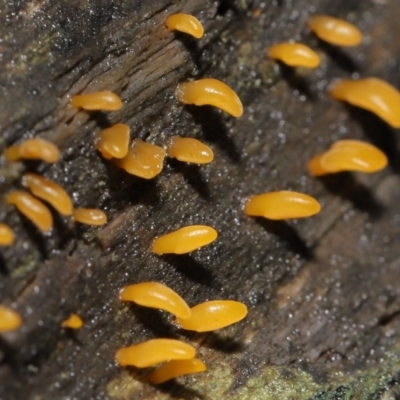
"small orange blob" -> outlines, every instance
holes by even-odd
[[[120,123],[115,125],[100,132],[97,143],[96,144],[96,148],[101,152],[103,157],[107,159],[116,158],[120,159],[126,156],[128,152],[129,141],[130,135],[130,129],[128,125]]]
[[[190,374],[206,371],[207,369],[205,364],[200,360],[196,358],[185,360],[174,360],[167,362],[157,369],[150,374],[148,378],[149,382],[156,384],[160,384],[165,382],[171,379]]]
[[[15,237],[12,229],[7,225],[3,223],[0,223],[0,245],[7,246],[11,245],[14,243]]]
[[[279,220],[309,217],[319,212],[321,208],[320,204],[312,197],[301,193],[286,191],[279,191],[258,195],[253,197],[246,203],[244,213],[249,216],[255,216],[267,218],[273,220]]]
[[[152,339],[133,346],[119,349],[116,353],[116,360],[120,366],[124,366],[131,365],[140,368],[144,368],[152,366],[165,361],[174,360],[191,359],[195,357],[196,349],[192,346],[179,340],[169,339]]]
[[[246,305],[240,302],[229,300],[215,300],[199,304],[191,308],[191,317],[186,319],[176,318],[176,322],[182,329],[191,330],[199,332],[205,332],[217,330],[226,327],[242,320],[247,314],[247,309]]]
[[[382,151],[370,144],[361,141],[353,140],[342,140],[333,144],[329,150],[312,158],[308,165],[308,170],[312,176],[320,176],[331,173],[335,173],[345,171],[358,171],[366,173],[374,173],[386,167],[388,162],[386,155]]]
[[[22,324],[22,320],[19,314],[13,310],[7,307],[3,306],[0,305],[0,332],[5,332],[15,330],[19,328]]]
[[[28,193],[23,191],[15,191],[10,193],[6,197],[6,202],[15,206],[21,214],[22,214],[26,217],[33,223],[43,232],[47,232],[52,228],[53,224],[53,219],[51,214],[48,208],[39,200],[34,197]]]
[[[217,238],[218,234],[216,230],[208,226],[198,225],[192,225],[180,229],[155,239],[152,246],[152,251],[159,255],[168,253],[181,254],[185,254],[200,248],[209,244]]]
[[[167,17],[166,22],[167,28],[171,31],[177,30],[178,31],[189,34],[198,39],[202,37],[204,33],[204,29],[202,25],[198,19],[191,15],[182,13],[178,13]]]
[[[146,179],[151,179],[158,175],[162,171],[164,159],[166,154],[165,150],[158,146],[140,140],[136,140],[126,156],[120,160],[116,160],[117,165],[126,170],[130,174]]]
[[[310,30],[314,32],[317,37],[331,44],[342,46],[355,46],[361,43],[362,39],[362,34],[358,28],[352,24],[344,20],[324,15],[315,15],[310,17],[307,23]]]
[[[9,162],[16,161],[20,159],[35,159],[42,160],[49,163],[54,163],[60,160],[60,153],[58,148],[52,143],[46,140],[38,138],[32,138],[34,139],[29,139],[23,142],[19,145],[10,147],[5,150],[4,155]]]
[[[358,80],[342,80],[333,87],[330,92],[331,96],[338,100],[345,101],[353,105],[367,110],[375,114],[394,128],[400,128],[400,93],[395,87],[380,79],[372,77]]]
[[[90,93],[78,95],[72,97],[70,103],[74,108],[80,108],[91,111],[100,110],[110,111],[114,111],[118,110],[122,108],[123,104],[119,96],[109,91],[99,91],[101,92]]]
[[[61,326],[64,328],[76,329],[80,329],[83,325],[83,321],[82,320],[77,314],[71,313],[69,317],[63,321],[62,320]]]
[[[98,226],[103,225],[108,222],[107,221],[107,215],[102,211],[98,209],[94,209],[78,208],[79,209],[74,209],[73,214],[75,221],[79,222],[84,224]]]
[[[47,179],[39,175],[31,173],[26,173],[23,178],[24,185],[28,187],[31,192],[37,197],[49,203],[61,214],[65,216],[68,216],[72,214],[73,207],[71,198],[65,191],[64,189],[54,182]]]
[[[120,297],[122,301],[131,301],[143,306],[164,310],[178,317],[185,318],[189,318],[191,314],[190,308],[187,304],[178,294],[168,287],[157,282],[146,282],[142,283],[136,284],[125,287],[120,293]]]
[[[179,85],[176,92],[178,100],[184,104],[194,104],[198,106],[209,105],[219,108],[235,117],[240,117],[243,112],[243,106],[237,94],[226,84],[216,79],[208,78],[184,83]]]
[[[267,55],[272,58],[279,60],[289,66],[295,67],[299,67],[314,68],[318,67],[320,63],[320,59],[317,53],[316,53],[306,45],[299,43],[282,43],[271,46],[268,50]]]
[[[207,146],[198,140],[191,138],[184,138],[177,136],[172,136],[169,142],[167,152],[170,157],[174,157],[180,161],[185,162],[200,164],[205,164],[210,163],[214,159],[214,155],[211,149]]]

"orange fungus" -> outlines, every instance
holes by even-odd
[[[175,292],[173,290],[166,286],[156,282],[142,282],[144,283],[135,284],[125,287],[120,293],[121,300],[126,301],[131,301],[143,306],[164,310],[169,312],[177,317],[186,318],[190,317],[190,309],[186,302]]]
[[[319,203],[314,198],[304,194],[290,191],[276,191],[254,196],[246,203],[244,213],[249,216],[255,216],[267,218],[273,220],[279,220],[309,217],[319,212],[321,208]]]
[[[208,226],[198,225],[193,225],[182,228],[170,233],[157,238],[153,243],[152,247],[152,251],[158,254],[172,253],[179,254],[183,254],[188,253],[211,243],[217,238],[218,234],[216,230]]]
[[[69,317],[63,321],[62,320],[61,326],[64,328],[76,329],[80,329],[83,325],[83,321],[82,320],[77,314],[71,313]]]
[[[22,324],[22,320],[19,314],[13,310],[7,307],[0,305],[0,332],[5,332],[15,330],[19,328]]]
[[[120,348],[116,353],[116,360],[120,366],[125,366],[129,365],[141,368],[149,367],[170,360],[191,359],[195,357],[196,349],[192,346],[179,340],[169,339],[152,339],[130,347]]]
[[[308,27],[312,31],[321,39],[331,44],[342,46],[355,46],[361,43],[362,39],[362,34],[358,28],[352,24],[344,20],[324,15],[315,15],[310,17],[307,23]]]
[[[72,202],[70,196],[66,193],[64,189],[54,182],[43,177],[39,175],[31,173],[24,174],[23,181],[24,183],[35,196],[49,203],[61,214],[65,216],[68,216],[72,214],[73,207]]]
[[[148,379],[151,383],[156,384],[160,384],[165,382],[171,379],[185,375],[206,371],[206,365],[200,360],[196,358],[185,360],[175,360],[169,361],[164,364],[149,375]]]
[[[94,209],[78,208],[79,209],[74,209],[73,214],[75,221],[79,222],[84,224],[98,226],[103,225],[108,222],[107,221],[107,216],[103,211],[98,209]]]
[[[215,300],[199,304],[191,308],[191,317],[186,319],[177,318],[176,322],[182,329],[191,330],[199,332],[205,332],[217,330],[233,324],[243,319],[247,314],[247,307],[243,303],[230,300]]]
[[[185,162],[200,164],[205,164],[209,163],[214,159],[214,155],[211,149],[200,141],[193,138],[184,138],[177,136],[173,136],[170,140],[167,151],[168,155],[177,159],[180,161]]]
[[[101,152],[103,157],[107,159],[116,158],[122,158],[126,156],[128,152],[129,141],[130,133],[130,129],[128,125],[119,123],[109,128],[105,129],[101,131],[98,137],[98,141],[96,144],[96,148]]]
[[[115,111],[121,109],[123,104],[119,96],[109,91],[99,91],[101,92],[90,93],[73,96],[70,103],[74,108],[80,108],[91,111],[100,110],[111,111]]]
[[[58,148],[52,143],[46,140],[38,138],[34,138],[26,140],[20,144],[15,146],[10,147],[5,150],[4,154],[8,162],[16,161],[20,159],[35,159],[44,161],[50,163],[54,163],[60,160],[60,152]]]
[[[226,84],[216,79],[208,78],[187,82],[180,84],[177,89],[177,96],[179,101],[185,104],[194,104],[198,106],[209,105],[219,108],[235,117],[240,117],[243,112],[243,106],[237,94]]]
[[[6,246],[11,245],[12,245],[15,239],[15,237],[12,229],[7,225],[3,223],[0,223],[0,245]]]
[[[53,219],[51,214],[48,208],[39,200],[34,197],[28,193],[23,191],[15,191],[9,193],[6,197],[6,202],[15,206],[18,210],[20,212],[39,228],[43,232],[47,232],[52,228],[53,224]]]
[[[320,59],[318,55],[311,49],[307,46],[303,44],[299,43],[280,43],[272,46],[268,49],[267,55],[272,58],[279,60],[289,66],[296,67],[301,67],[314,68],[318,67],[320,63]]]
[[[178,13],[167,17],[166,22],[167,28],[171,31],[177,30],[178,31],[189,34],[198,39],[202,37],[204,33],[204,29],[202,25],[198,19],[193,16],[189,14]]]

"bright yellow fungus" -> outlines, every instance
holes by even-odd
[[[70,103],[74,108],[80,108],[91,111],[100,110],[110,111],[114,111],[118,110],[122,108],[123,104],[119,96],[109,91],[99,91],[101,92],[90,93],[78,95],[72,97]]]
[[[253,197],[246,203],[244,211],[246,215],[263,217],[273,220],[279,220],[309,217],[319,212],[321,208],[320,204],[312,197],[301,193],[286,191],[278,191],[259,195]]]
[[[193,138],[184,138],[177,136],[172,136],[169,142],[167,150],[168,155],[177,159],[180,161],[185,162],[200,164],[205,164],[210,163],[214,159],[214,155],[211,149],[207,146],[198,140]]]
[[[229,300],[215,300],[199,304],[191,308],[191,317],[186,319],[176,318],[176,322],[182,329],[191,330],[199,332],[205,332],[217,330],[233,324],[243,319],[247,314],[247,309],[246,305],[240,302]]]
[[[166,154],[165,150],[158,146],[140,140],[136,140],[126,156],[120,160],[116,160],[117,165],[126,170],[130,174],[146,179],[151,179],[158,175],[162,171],[164,159]]]
[[[76,221],[84,224],[98,226],[104,225],[107,221],[107,216],[103,211],[98,209],[93,209],[79,208],[73,210],[73,216],[75,220]]]
[[[64,328],[76,329],[80,329],[83,325],[83,321],[82,320],[77,314],[71,313],[69,317],[63,321],[62,320],[61,326]]]
[[[279,60],[289,66],[296,67],[301,67],[314,68],[318,67],[320,63],[320,59],[317,53],[316,53],[306,45],[299,43],[280,43],[270,47],[268,50],[267,55],[272,58]]]
[[[22,324],[22,320],[19,314],[13,310],[7,307],[3,306],[0,305],[0,332],[5,332],[15,330],[19,328]]]
[[[235,117],[240,117],[243,112],[243,106],[237,94],[226,84],[216,79],[207,78],[200,80],[182,83],[178,87],[176,93],[179,101],[185,104],[194,104],[198,106],[209,105],[219,108]]]
[[[330,92],[331,96],[338,100],[345,101],[355,106],[363,108],[375,114],[394,128],[400,128],[400,92],[394,87],[381,79],[375,78],[367,78],[358,80],[343,80],[336,84]]]
[[[178,294],[168,287],[162,284],[155,282],[145,282],[142,283],[131,285],[124,288],[120,293],[121,300],[126,301],[131,301],[143,306],[164,310],[178,317],[185,318],[189,318],[191,314],[190,308],[187,304]]]
[[[9,162],[17,161],[21,159],[35,159],[42,160],[49,163],[54,163],[60,160],[60,152],[58,148],[52,143],[46,140],[38,138],[32,138],[34,139],[29,139],[23,142],[19,145],[9,147],[5,150],[4,155]]]
[[[150,374],[148,378],[149,381],[154,384],[160,384],[165,382],[171,379],[190,374],[206,371],[207,369],[205,364],[200,360],[196,358],[193,358],[188,360],[174,360],[167,362],[157,369]]]
[[[155,239],[152,246],[152,251],[159,255],[167,253],[182,254],[188,253],[211,243],[217,238],[218,234],[216,230],[208,226],[198,225],[192,225],[180,229]]]
[[[120,366],[124,366],[131,365],[140,368],[144,368],[153,366],[159,363],[171,360],[191,359],[195,357],[196,349],[192,346],[184,342],[172,339],[154,339],[132,346],[119,349],[116,353],[116,360]]]
[[[315,15],[310,17],[307,23],[308,27],[312,31],[321,39],[331,44],[342,46],[355,46],[361,43],[362,39],[362,34],[358,28],[352,24],[344,20],[324,15]]]
[[[15,206],[21,214],[22,214],[26,217],[33,223],[43,232],[47,232],[52,228],[53,224],[53,219],[51,214],[48,208],[39,200],[34,197],[28,193],[23,191],[15,191],[10,193],[6,197],[6,202]]]
[[[12,229],[7,225],[3,223],[0,223],[0,245],[7,246],[11,245],[14,243],[15,237]]]
[[[178,31],[189,34],[198,39],[202,37],[204,33],[204,29],[202,25],[199,20],[192,15],[188,14],[181,13],[177,13],[167,17],[166,22],[167,28],[171,31],[177,30]]]
[[[345,171],[358,171],[366,173],[374,173],[386,167],[388,163],[388,159],[384,153],[373,145],[363,142],[355,140],[342,140],[333,144],[329,150],[312,158],[308,165],[308,170],[312,176],[318,176]]]
[[[65,191],[64,189],[54,182],[43,177],[39,175],[31,173],[24,174],[23,181],[24,183],[35,196],[49,203],[61,214],[65,216],[68,216],[72,214],[73,207],[71,198]]]
[[[101,131],[98,137],[98,142],[96,143],[96,147],[101,153],[103,157],[107,159],[116,158],[120,159],[126,156],[128,152],[129,141],[130,135],[130,129],[128,125],[119,123],[109,128],[105,129]]]

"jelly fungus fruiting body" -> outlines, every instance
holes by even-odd
[[[313,197],[300,193],[288,191],[278,191],[254,196],[246,203],[244,211],[246,215],[251,216],[263,217],[273,220],[279,220],[309,217],[319,212],[321,208],[320,205]]]
[[[98,140],[96,144],[96,148],[100,151],[103,157],[107,159],[116,158],[120,159],[126,156],[128,152],[130,133],[130,129],[128,125],[119,123],[109,128],[102,130],[98,136]]]
[[[23,181],[24,185],[27,186],[33,195],[49,203],[61,214],[65,216],[68,216],[72,214],[73,208],[72,201],[69,195],[65,192],[66,191],[54,182],[47,179],[39,175],[31,173],[24,174]]]
[[[15,191],[9,193],[6,197],[6,201],[7,203],[15,206],[21,214],[22,214],[26,217],[33,223],[43,232],[47,232],[52,228],[53,224],[53,219],[51,214],[49,210],[42,202],[26,192],[20,191]]]
[[[204,33],[204,29],[202,25],[199,20],[192,15],[188,14],[181,13],[177,13],[167,17],[166,22],[167,28],[171,31],[177,30],[178,31],[189,34],[198,39],[202,37]]]
[[[58,148],[52,143],[46,140],[37,138],[36,138],[26,140],[18,145],[7,148],[4,153],[6,160],[10,162],[17,161],[21,159],[35,159],[44,161],[50,163],[56,163],[60,158],[60,152]]]
[[[196,358],[185,360],[175,360],[169,361],[164,364],[150,374],[148,378],[149,382],[155,384],[160,384],[165,382],[171,379],[190,374],[206,371],[207,369],[205,364],[200,360]]]
[[[361,43],[362,39],[362,34],[357,27],[347,21],[324,15],[315,15],[310,17],[307,23],[310,30],[314,32],[317,37],[331,44],[341,46],[355,46]]]
[[[80,222],[80,223],[89,225],[98,226],[104,225],[107,221],[107,215],[102,211],[98,209],[94,209],[78,208],[79,209],[74,209],[73,214],[75,221]]]
[[[268,50],[267,55],[270,57],[281,61],[287,65],[292,67],[296,67],[317,68],[320,64],[320,59],[317,53],[316,53],[306,45],[299,43],[281,43],[271,46]]]
[[[120,348],[116,353],[116,360],[120,366],[125,366],[129,365],[141,368],[150,367],[162,362],[171,360],[190,359],[194,358],[197,350],[192,346],[184,342],[172,339],[152,339],[130,347]]]
[[[313,176],[322,176],[331,173],[335,173],[345,171],[357,171],[367,173],[373,173],[383,169],[387,166],[388,160],[385,154],[373,145],[361,141],[353,140],[341,140],[334,143],[329,150],[312,158],[308,165],[309,173]]]
[[[8,246],[13,244],[15,239],[15,236],[12,229],[7,225],[3,223],[0,223],[0,245],[4,246]]]
[[[152,246],[152,251],[159,255],[168,253],[181,254],[185,254],[200,248],[209,244],[217,238],[218,234],[216,230],[208,226],[198,225],[192,225],[177,230],[168,234],[162,236],[155,239]]]
[[[172,136],[169,142],[167,150],[168,155],[175,158],[180,161],[184,162],[200,164],[206,164],[212,162],[214,158],[214,155],[211,149],[200,141],[193,138],[184,138],[177,136]]]
[[[143,306],[159,309],[167,311],[176,316],[182,318],[186,318],[190,317],[191,313],[189,306],[187,304],[178,294],[168,287],[157,282],[144,282],[137,284],[126,286],[120,293],[120,298],[124,301],[131,301]]]
[[[243,112],[243,106],[237,94],[226,84],[216,79],[206,78],[201,80],[186,82],[179,85],[176,92],[178,100],[184,104],[195,104],[196,106],[209,105],[216,107],[230,114],[235,117],[240,117]]]
[[[166,153],[164,149],[158,146],[140,140],[136,140],[132,147],[124,158],[120,160],[116,160],[117,165],[124,169],[127,173],[146,179],[151,179],[158,175],[163,170],[163,164]]]
[[[102,110],[107,111],[114,111],[118,110],[122,108],[123,104],[119,96],[112,92],[108,91],[99,91],[99,92],[77,95],[72,97],[70,102],[71,106],[77,108],[81,108],[85,110],[92,111],[98,111]]]
[[[80,329],[83,325],[83,321],[82,320],[77,314],[71,313],[69,317],[63,321],[62,320],[61,326],[64,328],[76,329]]]
[[[15,330],[19,328],[22,324],[22,320],[19,314],[13,310],[7,307],[0,305],[0,333]]]
[[[191,317],[186,319],[176,318],[176,322],[182,329],[191,330],[199,332],[205,332],[217,330],[233,324],[243,319],[247,314],[247,307],[243,303],[230,300],[216,300],[199,304],[191,308]]]
[[[367,110],[375,114],[391,126],[395,128],[400,128],[400,92],[394,87],[381,79],[375,78],[367,78],[356,80],[341,80],[330,91],[331,96],[338,100],[345,101],[353,105]]]

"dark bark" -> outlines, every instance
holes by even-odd
[[[1,148],[35,135],[52,140],[63,152],[62,161],[52,166],[34,162],[10,164],[0,161],[2,194],[19,187],[23,171],[37,171],[62,184],[73,197],[76,206],[104,208],[111,222],[103,228],[83,228],[55,215],[56,225],[50,235],[42,235],[11,207],[0,201],[1,216],[17,233],[16,245],[1,251],[0,304],[14,305],[24,320],[22,329],[1,336],[0,399],[41,399],[252,398],[336,399],[347,398],[395,398],[399,373],[400,258],[397,244],[400,237],[400,163],[397,132],[371,114],[333,101],[327,94],[327,87],[336,77],[377,76],[399,86],[400,27],[398,21],[400,6],[395,2],[310,0],[265,2],[251,1],[104,1],[43,1],[8,2],[0,12]],[[216,160],[208,166],[191,166],[168,160],[160,176],[149,182],[130,176],[99,156],[92,144],[100,128],[121,121],[132,126],[132,135],[163,146],[171,135],[196,137],[211,145]],[[163,313],[120,303],[117,292],[126,284],[151,280],[160,281],[177,291],[192,305],[211,299],[228,298],[243,301],[250,308],[246,320],[221,332],[194,335],[177,330]],[[114,362],[115,349],[155,337],[175,337],[198,344],[200,356],[209,367],[209,373],[158,388],[143,384],[141,371],[120,369]],[[390,167],[375,175],[341,174],[318,180],[308,177],[305,167],[309,158],[340,138],[359,138],[374,143],[388,154]],[[241,208],[248,195],[279,189],[296,190],[316,196],[324,207],[320,215],[300,221],[276,222],[246,217]],[[243,117],[237,120],[209,107],[181,107],[173,93],[179,81],[206,76],[220,78],[236,89],[246,108]],[[153,238],[187,224],[208,224],[218,229],[219,239],[211,245],[186,256],[156,256],[148,250]],[[366,33],[363,45],[353,49],[337,49],[320,43],[306,28],[307,17],[315,11],[350,19]],[[324,62],[316,72],[293,71],[278,66],[264,55],[269,44],[292,39],[301,41],[319,50]],[[82,92],[108,89],[120,94],[124,102],[123,110],[111,113],[85,113],[68,107],[69,96]],[[207,33],[199,42],[165,30],[165,16],[178,11],[193,13],[203,22]],[[86,321],[83,329],[71,333],[60,328],[60,322],[74,311]],[[304,392],[289,391],[289,385]]]

